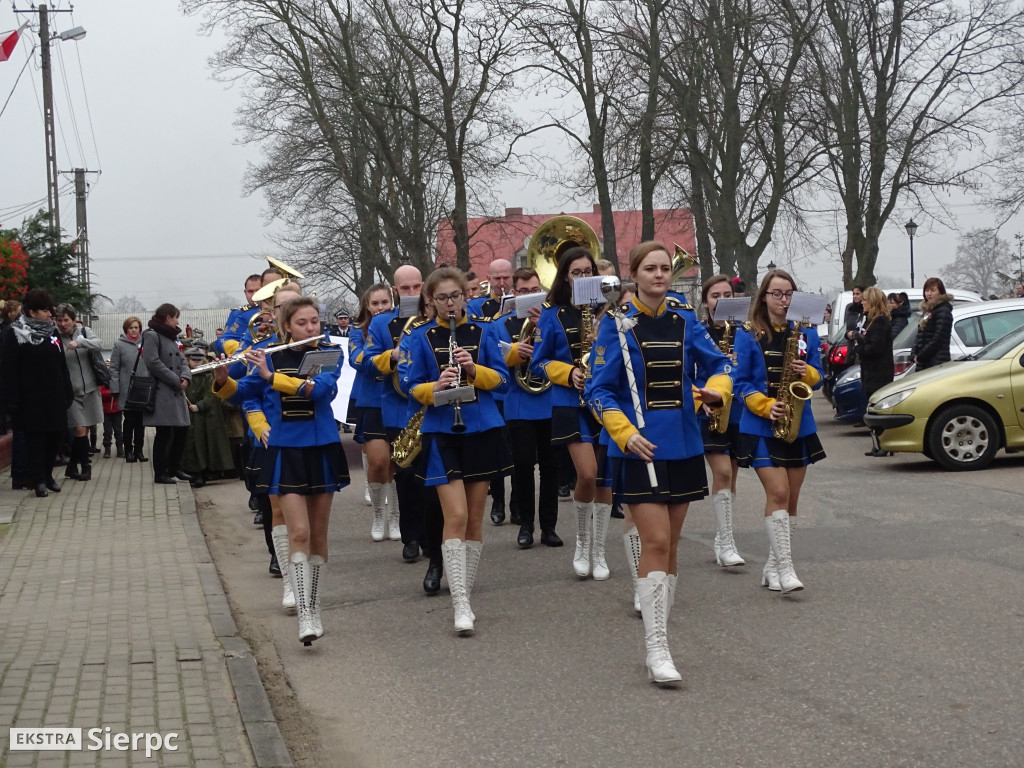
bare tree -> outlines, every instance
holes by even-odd
[[[146,305],[135,295],[123,295],[114,301],[111,311],[120,313],[127,312],[146,312]]]
[[[844,284],[873,283],[880,234],[901,198],[908,195],[921,205],[937,204],[934,192],[973,186],[973,172],[992,160],[982,154],[967,161],[966,152],[984,145],[984,134],[995,122],[997,108],[1022,92],[1021,8],[1010,0],[904,0],[851,2],[847,0],[820,0],[828,22],[820,25],[810,47],[818,78],[818,137],[828,152],[829,191],[840,199],[845,216],[846,240],[842,256]]]
[[[969,231],[961,236],[956,249],[956,260],[942,267],[941,273],[948,284],[974,291],[986,297],[994,293],[1000,295],[1009,291],[1015,282],[1012,276],[1006,274],[1016,266],[1016,259],[1008,242],[998,237],[997,231],[983,228]]]

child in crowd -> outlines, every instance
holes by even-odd
[[[112,438],[116,449],[116,458],[124,458],[122,423],[123,415],[119,408],[117,395],[112,395],[107,385],[100,384],[99,389],[101,396],[104,417],[103,424],[103,458],[110,458]]]

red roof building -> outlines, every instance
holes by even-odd
[[[489,262],[500,258],[509,260],[515,268],[525,265],[528,240],[543,222],[559,214],[554,213],[526,215],[521,208],[505,208],[505,216],[473,218],[469,219],[471,269],[482,278],[486,278]],[[654,210],[656,238],[670,247],[675,243],[690,253],[695,253],[696,249],[692,214],[687,208]],[[620,275],[628,275],[628,252],[641,241],[641,211],[614,211],[613,215],[616,233],[617,253],[613,256],[602,252],[601,257],[618,262]],[[455,264],[456,258],[451,226],[445,218],[439,222],[435,264]],[[602,234],[602,220],[599,206],[595,204],[591,212],[567,213],[586,222],[595,231],[600,241]],[[692,271],[696,274],[699,268],[694,267]]]

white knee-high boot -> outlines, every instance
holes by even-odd
[[[606,539],[612,506],[595,502],[593,506],[592,565],[592,572],[594,580],[607,580],[611,573],[606,561]]]
[[[576,545],[573,561],[573,567],[577,576],[584,577],[589,576],[591,565],[590,560],[593,502],[583,502],[573,499],[575,509],[577,526]]]
[[[475,622],[475,614],[469,604],[476,578],[482,553],[482,541],[465,540],[466,558],[466,576],[465,580],[467,604],[469,609],[470,618]]]
[[[368,476],[368,460],[365,452],[360,452],[364,474],[364,496],[365,504],[369,506],[372,502],[370,494]]]
[[[715,543],[716,563],[722,567],[745,566],[745,561],[736,549],[733,532],[733,507],[731,494],[728,490],[716,493],[712,498],[717,527]]]
[[[296,611],[296,603],[289,550],[289,543],[286,525],[272,526],[271,533],[277,559],[282,571],[283,583],[283,589],[282,606],[287,612],[292,613]]]
[[[791,549],[791,540],[790,517],[786,510],[780,509],[773,512],[771,516],[765,518],[765,526],[768,534],[770,545],[776,561],[780,588],[784,595],[804,588],[803,583],[797,578],[793,564]]]
[[[638,587],[645,632],[646,650],[646,664],[650,681],[659,685],[672,685],[681,681],[681,677],[675,667],[668,647],[667,634],[667,625],[670,608],[670,590],[668,576],[665,572],[655,571],[646,576],[638,578]]]
[[[311,574],[307,555],[302,552],[292,552],[291,556],[292,570],[295,583],[295,592],[297,608],[299,633],[299,640],[308,647],[317,637],[316,628],[311,611]]]
[[[629,566],[632,580],[634,609],[637,615],[641,615],[641,609],[637,589],[638,570],[641,547],[640,542],[640,537],[634,524],[622,537],[628,566]]]
[[[442,552],[445,573],[447,578],[451,594],[454,614],[454,628],[459,635],[471,635],[474,631],[474,623],[466,590],[466,545],[462,540],[454,539],[448,539],[443,543]]]
[[[320,608],[320,592],[323,567],[326,563],[325,558],[319,555],[311,555],[308,560],[310,588],[310,597],[309,601],[310,615],[316,637],[321,638],[324,633]]]
[[[388,538],[391,540],[400,540],[401,538],[399,505],[396,482],[392,480],[385,485],[387,516],[387,522]]]
[[[369,489],[372,511],[372,516],[371,537],[373,541],[378,542],[383,541],[386,537],[385,501],[384,499],[386,484],[370,482]]]

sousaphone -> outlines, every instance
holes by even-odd
[[[539,226],[530,239],[527,251],[526,266],[537,271],[542,286],[549,289],[556,274],[559,260],[562,254],[571,247],[579,246],[587,249],[596,261],[601,256],[600,242],[594,230],[583,220],[570,215],[559,215],[547,220]]]

